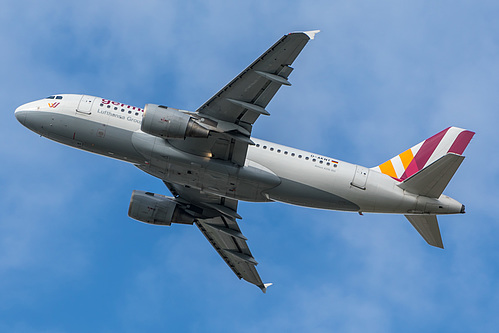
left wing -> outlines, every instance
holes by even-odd
[[[313,39],[318,30],[305,32],[296,32],[285,35],[224,87],[200,107],[191,115],[199,125],[211,131],[209,138],[187,138],[183,140],[171,140],[171,144],[182,150],[203,156],[230,161],[239,165],[244,165],[248,144],[253,144],[250,138],[252,126],[260,115],[269,115],[266,107],[282,85],[290,85],[288,77],[293,70],[290,66],[310,39]]]
[[[183,203],[192,210],[193,215],[201,216],[196,218],[195,223],[207,239],[239,279],[243,279],[257,286],[265,293],[267,288],[270,284],[264,284],[261,279],[255,267],[258,264],[252,255],[246,242],[247,238],[242,233],[237,223],[236,219],[241,218],[237,212],[237,200],[202,193],[198,190],[177,185],[172,184],[165,182],[165,184],[176,198],[176,200]],[[206,211],[211,213],[202,215]]]

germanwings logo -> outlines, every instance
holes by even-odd
[[[55,108],[61,103],[57,102],[54,102],[56,103],[48,103],[48,106],[51,108]]]

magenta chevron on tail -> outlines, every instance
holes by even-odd
[[[373,169],[389,176],[399,181],[403,181],[410,177],[419,171],[430,165],[437,160],[449,153],[460,155],[463,153],[475,133],[471,131],[455,127],[449,127],[387,161]]]

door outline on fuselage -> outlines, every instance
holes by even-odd
[[[362,190],[366,190],[367,179],[369,175],[369,169],[365,167],[357,165],[356,168],[353,179],[352,180],[351,185],[358,188]]]
[[[77,114],[83,114],[90,115],[93,104],[96,99],[96,97],[92,96],[82,95],[77,108],[76,109]]]

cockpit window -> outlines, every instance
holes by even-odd
[[[56,97],[54,96],[48,96],[50,97],[46,97],[46,99],[53,99]]]
[[[60,100],[64,97],[61,96],[56,96],[56,99]]]

